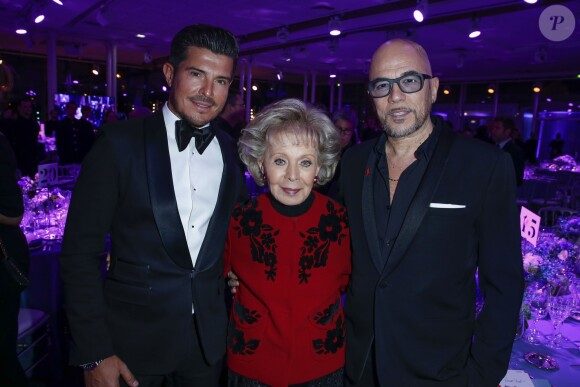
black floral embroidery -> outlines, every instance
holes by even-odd
[[[236,208],[233,213],[233,218],[239,222],[239,226],[234,226],[234,230],[236,230],[239,238],[243,235],[249,237],[252,260],[266,266],[265,274],[268,280],[274,281],[277,271],[277,246],[275,238],[279,233],[279,230],[274,230],[272,226],[263,223],[262,211],[257,210],[258,201],[254,199],[247,202],[247,204]]]
[[[336,302],[330,305],[325,309],[321,312],[320,310],[313,318],[317,324],[321,324],[325,325],[329,323],[338,312],[340,308],[340,299],[337,299]]]
[[[326,205],[328,213],[321,216],[317,227],[313,227],[307,230],[306,234],[300,232],[300,236],[305,240],[301,249],[301,255],[299,263],[299,284],[307,283],[311,275],[310,271],[314,268],[326,267],[330,246],[332,242],[336,242],[340,245],[346,236],[345,231],[348,227],[346,210],[342,207],[336,208],[333,202],[329,200]]]
[[[228,346],[234,354],[246,355],[250,355],[254,354],[260,343],[260,340],[254,339],[250,339],[246,340],[244,336],[244,332],[236,328],[236,321],[232,318],[229,323],[227,344]],[[238,302],[234,302],[233,311],[236,316],[240,321],[251,325],[252,324],[257,323],[262,316],[257,311],[248,309]]]
[[[257,322],[262,317],[258,312],[254,310],[250,310],[238,302],[234,302],[234,306],[233,308],[235,314],[241,322],[244,322],[249,324],[253,324]]]
[[[259,346],[261,340],[254,339],[246,340],[244,337],[244,332],[240,330],[236,329],[235,323],[232,318],[229,325],[227,344],[233,354],[246,355],[253,355],[255,351]]]
[[[313,346],[316,353],[320,355],[326,355],[332,353],[332,354],[336,353],[339,349],[343,347],[345,342],[345,334],[346,334],[342,317],[338,317],[335,325],[334,329],[331,329],[326,332],[326,338],[322,339],[316,339],[312,341]]]

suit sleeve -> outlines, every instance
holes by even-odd
[[[101,271],[101,260],[105,247],[105,242],[118,200],[118,169],[109,139],[105,135],[101,135],[84,161],[80,175],[75,186],[67,218],[61,257],[61,273],[64,289],[65,305],[72,338],[70,363],[76,365],[99,360],[114,354],[112,342],[106,323],[105,304]]]
[[[510,157],[507,153],[500,153],[488,184],[483,207],[477,223],[478,243],[478,269],[479,283],[484,299],[484,306],[476,321],[469,368],[470,378],[470,386],[497,386],[507,371],[523,294],[524,284],[518,211],[515,201],[514,169]]]

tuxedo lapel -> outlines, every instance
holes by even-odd
[[[454,140],[453,134],[446,131],[442,130],[439,136],[438,142],[417,191],[411,203],[404,220],[398,237],[394,245],[388,260],[383,271],[383,276],[389,275],[398,265],[404,257],[404,255],[413,240],[418,229],[422,222],[445,169],[452,144]]]
[[[236,171],[240,164],[237,161],[237,150],[228,134],[214,127],[214,131],[217,139],[220,145],[224,166],[215,208],[209,223],[205,237],[200,250],[196,264],[196,270],[201,271],[213,264],[216,258],[222,251],[226,240],[215,240],[211,236],[226,234],[219,232],[228,227],[231,208],[236,201],[237,189],[234,185],[237,181],[235,174],[240,172]],[[212,253],[214,249],[216,254]]]
[[[372,260],[378,272],[381,272],[383,266],[380,249],[376,222],[375,219],[375,212],[373,194],[373,175],[376,171],[377,156],[375,152],[371,151],[365,168],[361,195],[362,203],[363,222],[366,236]]]
[[[173,184],[171,170],[171,165],[168,147],[166,130],[162,112],[160,111],[144,120],[144,135],[147,181],[152,209],[157,227],[166,251],[173,261],[178,265],[186,269],[193,269],[185,234],[180,219]]]

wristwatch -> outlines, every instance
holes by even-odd
[[[98,360],[98,361],[87,363],[79,365],[83,370],[88,371],[94,370],[97,366],[103,362],[103,360]]]

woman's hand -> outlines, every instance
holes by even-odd
[[[232,271],[229,271],[227,275],[228,279],[227,283],[230,288],[231,293],[234,294],[237,292],[237,288],[239,287],[239,283],[238,278]]]

